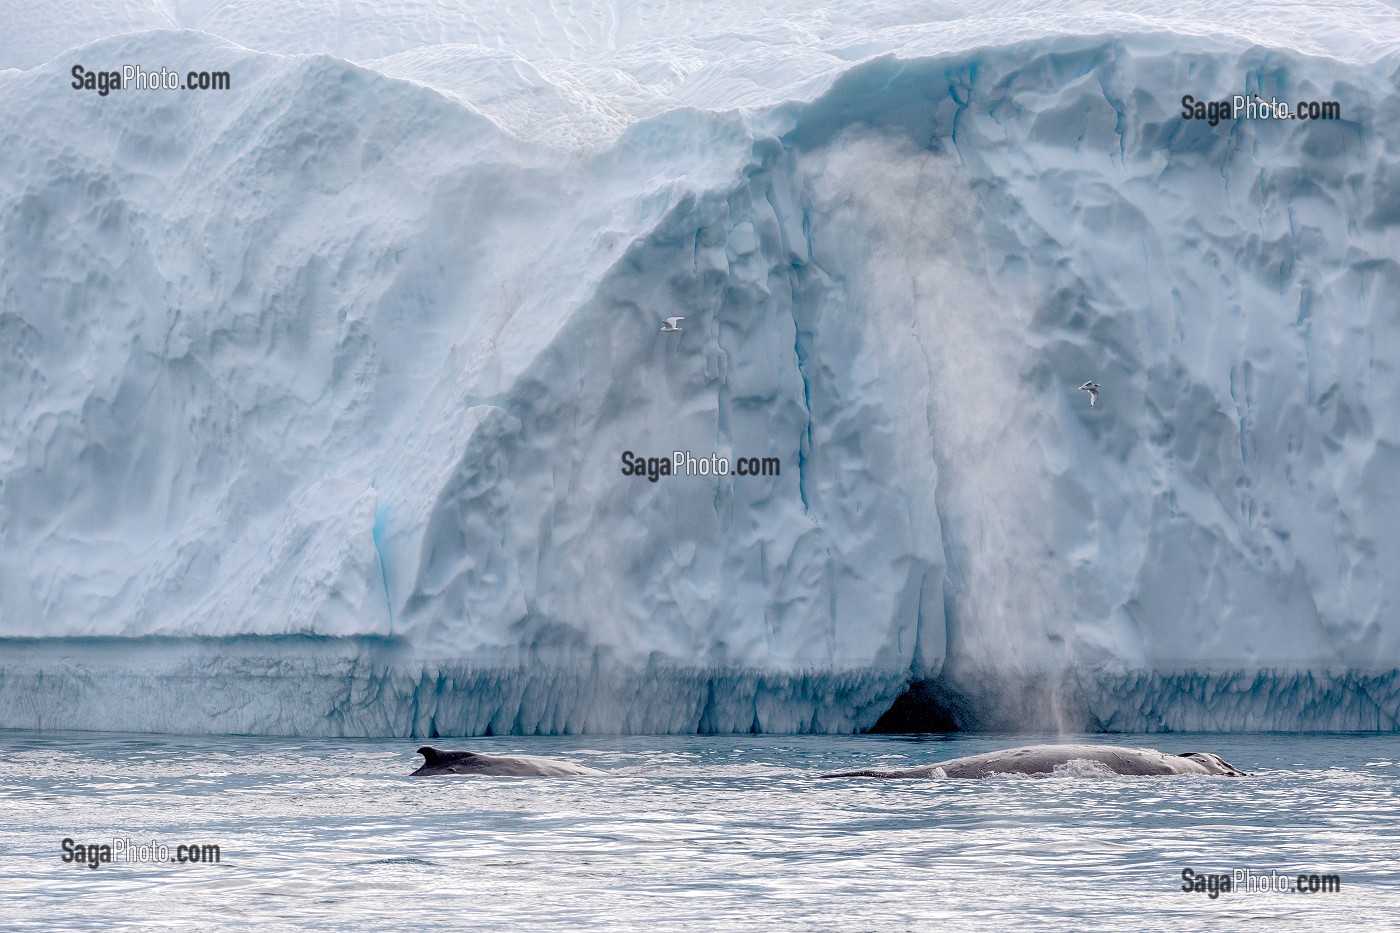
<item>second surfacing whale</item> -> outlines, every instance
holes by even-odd
[[[998,774],[1048,775],[1068,770],[1073,762],[1088,762],[1092,768],[1114,774],[1131,776],[1190,775],[1246,776],[1248,772],[1242,771],[1215,754],[1198,752],[1167,754],[1157,750],[1095,745],[1036,745],[967,756],[915,767],[892,769],[861,769],[823,774],[822,777],[930,778],[983,778]]]

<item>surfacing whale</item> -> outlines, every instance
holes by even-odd
[[[931,778],[982,778],[998,774],[1016,774],[1033,775],[1050,774],[1074,761],[1096,763],[1114,774],[1139,776],[1198,774],[1207,775],[1244,776],[1248,775],[1213,753],[1194,752],[1166,754],[1156,750],[1094,745],[1036,745],[962,757],[917,767],[897,769],[863,769],[825,774],[821,777]]]
[[[530,756],[498,756],[465,751],[446,751],[423,745],[416,752],[426,760],[411,776],[455,775],[502,776],[548,776],[601,775],[605,772],[569,762]]]

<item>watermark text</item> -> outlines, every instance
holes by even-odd
[[[221,861],[221,848],[218,844],[184,842],[170,845],[153,840],[147,843],[134,842],[129,838],[114,838],[109,842],[79,843],[69,836],[60,842],[61,861],[68,864],[80,865],[94,870],[104,865],[169,863],[182,864],[215,864]]]

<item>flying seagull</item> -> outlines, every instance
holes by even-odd
[[[1091,381],[1086,382],[1080,386],[1080,390],[1087,391],[1090,397],[1090,402],[1091,408],[1095,406],[1099,395],[1098,390],[1102,387],[1097,383]]]
[[[663,332],[678,332],[682,330],[678,323],[685,318],[681,316],[666,317],[663,326],[659,329]]]

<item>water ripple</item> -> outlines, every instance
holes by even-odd
[[[1257,774],[1247,778],[1122,778],[1088,773],[976,782],[817,779],[822,771],[869,765],[910,766],[1029,741],[986,736],[925,742],[879,737],[788,737],[502,738],[439,744],[564,757],[612,772],[604,778],[412,780],[414,742],[0,733],[0,817],[7,866],[0,907],[7,929],[163,928],[195,916],[220,929],[403,929],[446,922],[521,929],[767,930],[776,928],[1005,930],[1011,922],[1048,930],[1083,930],[1132,916],[1131,928],[1332,930],[1350,926],[1385,928],[1400,911],[1393,842],[1400,834],[1400,737],[1267,735],[1114,737],[1122,744],[1213,748]],[[1335,895],[1182,893],[1181,870],[1340,873],[1344,889]],[[104,864],[94,870],[59,860],[63,840],[216,843],[219,864]]]

